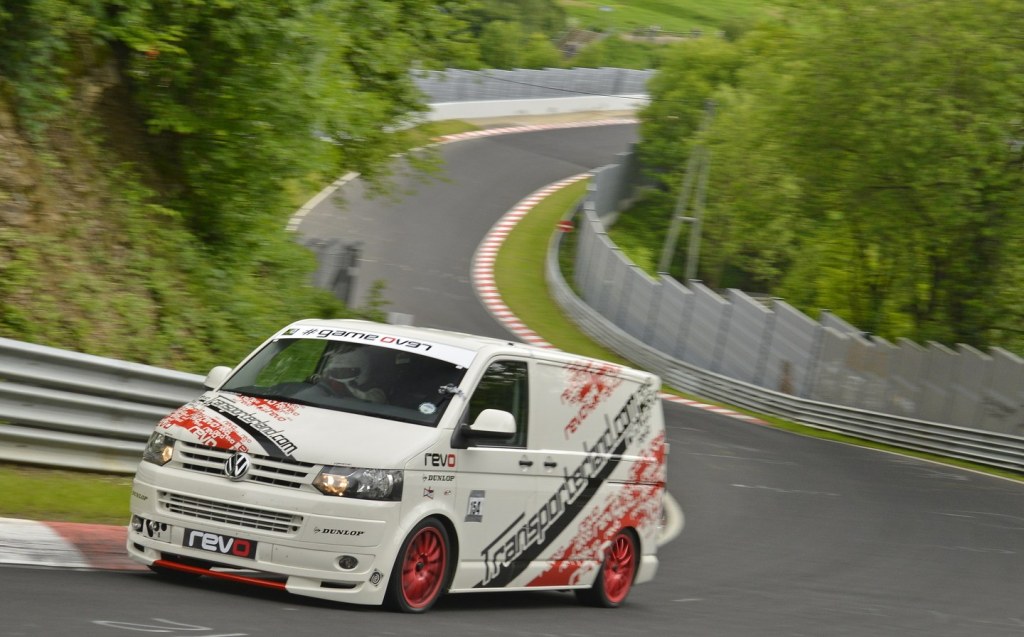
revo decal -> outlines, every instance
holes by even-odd
[[[424,453],[424,466],[455,468],[456,466],[456,455],[451,453],[447,454],[433,453]]]
[[[185,546],[189,548],[198,548],[203,550],[222,554],[251,559],[255,557],[257,542],[244,539],[221,535],[216,533],[185,529]]]

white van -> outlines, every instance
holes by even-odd
[[[407,612],[425,612],[443,594],[504,589],[573,589],[585,603],[613,607],[623,603],[633,584],[653,579],[665,483],[665,434],[657,376],[599,361],[517,343],[435,330],[351,320],[303,320],[280,330],[234,368],[215,367],[206,378],[207,392],[158,422],[133,482],[128,553],[157,572],[174,577],[211,576],[277,588],[297,594],[359,604],[382,604]]]

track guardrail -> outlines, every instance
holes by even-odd
[[[663,354],[623,331],[580,299],[567,283],[560,270],[558,255],[564,233],[555,233],[551,240],[545,266],[548,285],[557,303],[582,330],[597,341],[635,364],[661,376],[666,385],[680,391],[743,408],[759,413],[772,415],[804,425],[903,448],[1024,473],[1024,438],[1005,434],[913,419],[838,405],[822,403],[767,389],[699,368]]]
[[[0,460],[67,468],[133,474],[140,458],[145,442],[157,421],[175,408],[198,396],[202,391],[202,376],[7,339],[0,337]]]

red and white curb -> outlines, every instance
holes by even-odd
[[[145,570],[144,566],[130,560],[126,555],[127,526],[57,522],[43,522],[18,519],[0,518],[0,564],[104,570]]]
[[[589,172],[575,175],[541,188],[517,203],[512,209],[505,213],[491,229],[480,244],[474,256],[472,268],[472,280],[476,293],[486,308],[506,329],[525,342],[537,346],[552,349],[558,349],[529,328],[503,301],[494,278],[494,266],[501,247],[513,229],[538,203],[562,189],[590,176]],[[754,424],[767,425],[763,420],[725,408],[679,397],[662,392],[661,397],[665,401],[697,408]]]
[[[495,281],[494,274],[495,261],[502,245],[515,227],[538,203],[565,187],[589,177],[591,173],[581,173],[554,183],[536,191],[522,200],[498,220],[479,245],[473,259],[472,270],[472,281],[477,294],[488,311],[511,332],[522,340],[530,344],[551,349],[556,348],[534,332],[514,314],[502,300]]]

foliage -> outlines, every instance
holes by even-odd
[[[642,41],[631,41],[615,36],[609,36],[589,44],[582,49],[579,54],[572,58],[572,66],[579,67],[598,68],[605,67],[638,69],[642,70],[656,68],[660,66],[666,46]]]
[[[500,69],[508,69],[521,68],[523,64],[523,49],[522,45],[525,37],[521,26],[518,22],[502,21],[495,21],[484,26],[480,36],[479,44],[482,62],[489,68]]]
[[[249,230],[262,225],[261,216],[278,221],[287,212],[280,195],[284,181],[306,173],[326,160],[315,140],[318,133],[333,140],[340,169],[356,170],[369,180],[386,172],[391,156],[403,147],[403,127],[425,108],[408,72],[412,64],[432,61],[432,43],[446,41],[446,35],[463,27],[453,15],[437,11],[434,4],[417,0],[386,2],[363,0],[304,1],[285,4],[223,0],[219,2],[151,3],[146,0],[120,0],[107,31],[124,75],[131,78],[134,95],[151,133],[161,141],[155,152],[160,163],[178,171],[174,202],[199,236],[226,249],[228,258],[250,253],[260,238]]]
[[[154,194],[139,183],[139,177],[129,167],[105,164],[102,156],[85,157],[99,170],[89,173],[94,189],[64,218],[45,220],[23,227],[8,227],[0,236],[0,252],[8,256],[0,264],[0,331],[4,336],[115,358],[203,373],[216,364],[233,364],[269,334],[297,317],[351,315],[339,302],[308,284],[313,264],[312,255],[279,230],[265,239],[249,263],[228,268],[211,249],[196,242],[173,210],[152,203]],[[100,152],[88,145],[77,145],[76,152]],[[56,175],[69,170],[69,164],[57,164]]]
[[[59,117],[63,108],[72,95],[72,87],[66,82],[69,75],[82,69],[83,64],[95,63],[93,49],[89,46],[96,26],[96,19],[89,6],[55,0],[0,0],[0,79],[3,90],[17,109],[23,128],[30,134],[38,138],[46,124]]]
[[[682,181],[683,169],[710,100],[720,91],[736,84],[744,58],[738,46],[718,38],[699,38],[681,43],[671,48],[657,74],[647,84],[652,103],[640,112],[642,144],[637,148],[641,161],[651,177],[672,192]]]
[[[566,27],[566,13],[564,8],[554,0],[479,0],[465,11],[465,19],[471,24],[474,31],[480,38],[487,26],[495,22],[517,23],[525,34],[542,34],[550,38],[559,35]]]
[[[214,364],[233,363],[269,333],[299,316],[348,316],[354,312],[310,284],[314,256],[283,231],[296,195],[310,174],[332,175],[356,169],[383,189],[392,155],[416,142],[419,132],[405,126],[426,108],[410,79],[409,69],[480,64],[463,2],[344,0],[300,0],[295,2],[106,0],[0,0],[0,135],[6,140],[28,139],[27,146],[3,145],[0,177],[0,335],[200,373]],[[377,299],[363,314],[381,318],[382,306]],[[434,159],[428,152],[410,158],[422,167]]]
[[[539,33],[534,33],[526,41],[522,58],[523,68],[541,69],[546,68],[558,68],[564,66],[563,55],[549,38]]]
[[[656,274],[663,244],[669,225],[673,203],[671,194],[662,189],[648,188],[642,190],[626,214],[621,215],[608,232],[610,238],[632,262],[650,274]]]
[[[716,286],[739,280],[791,300],[807,311],[826,306],[863,329],[884,335],[967,343],[978,346],[1019,344],[1020,306],[1005,289],[1020,278],[1024,224],[1024,161],[1019,105],[1024,97],[1024,47],[1013,26],[1023,16],[1018,2],[991,0],[969,6],[946,0],[874,0],[863,2],[795,0],[782,19],[760,25],[733,42],[706,38],[675,48],[650,87],[653,103],[643,114],[641,155],[669,192],[678,186],[690,149],[701,142],[713,157],[700,275]],[[716,117],[707,132],[698,134],[702,101],[716,102]]]
[[[656,27],[664,33],[689,34],[696,30],[708,34],[714,34],[720,30],[735,29],[750,22],[767,11],[775,2],[763,0],[718,0],[711,2],[704,0],[621,0],[617,2],[606,0],[562,0],[560,4],[565,8],[571,26],[598,31],[624,33]]]
[[[479,46],[481,60],[486,67],[497,69],[536,68],[561,67],[563,61],[561,54],[548,37],[540,32],[527,33],[519,22],[503,21],[495,21],[484,26],[480,35]]]

